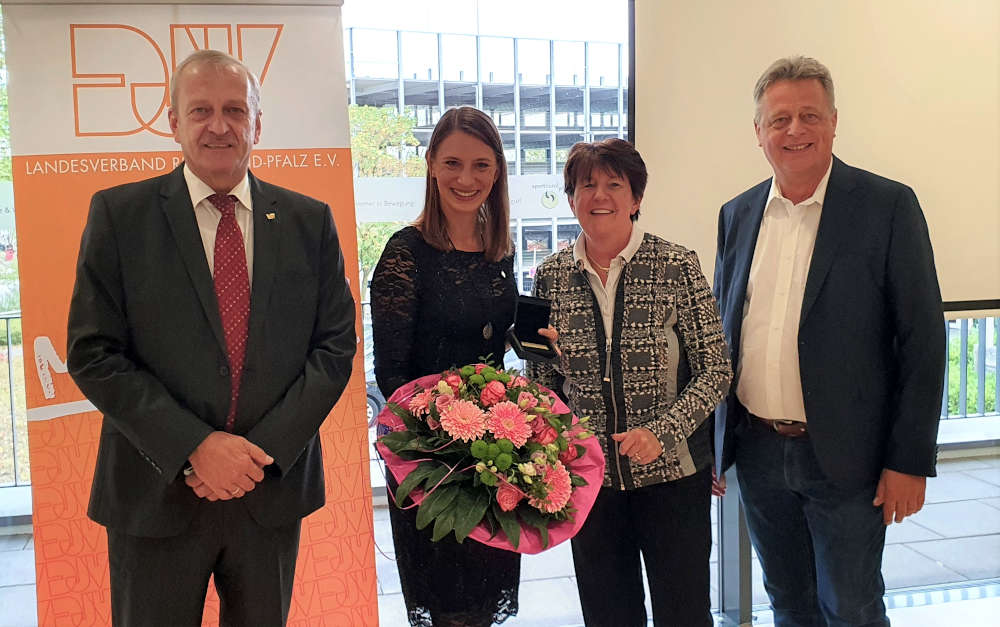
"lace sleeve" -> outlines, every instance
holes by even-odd
[[[396,389],[410,380],[409,369],[412,354],[418,305],[417,266],[412,248],[400,230],[389,240],[376,267],[371,283],[371,309],[374,355],[374,372],[379,389],[387,400]]]

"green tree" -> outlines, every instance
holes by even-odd
[[[412,131],[416,123],[414,119],[407,115],[399,115],[395,108],[349,105],[352,159],[356,170],[356,175],[360,177],[420,177],[426,174],[426,162],[413,151],[420,143]]]
[[[0,31],[0,180],[7,181],[12,180],[12,172],[9,133],[9,121],[7,87],[6,52],[5,40]],[[2,21],[2,14],[0,14],[0,21]]]
[[[363,281],[361,289],[363,299],[368,300],[364,295],[373,272],[389,237],[404,225],[400,222],[365,222],[357,225],[358,239],[359,264],[363,273]]]

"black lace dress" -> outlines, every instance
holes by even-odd
[[[426,243],[416,227],[406,227],[391,236],[376,268],[371,285],[371,308],[376,382],[386,399],[400,386],[418,377],[489,358],[495,364],[503,363],[504,333],[513,321],[516,296],[512,256],[497,262],[488,262],[481,253],[437,250]],[[411,626],[452,625],[484,626],[500,622],[517,613],[520,555],[469,540],[459,545],[451,534],[437,543],[430,541],[433,525],[418,531],[415,525],[416,509],[400,510],[390,504],[390,516],[397,566]],[[390,473],[387,477],[390,491],[397,486]]]

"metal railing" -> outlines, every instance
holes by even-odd
[[[4,342],[0,355],[0,359],[6,359],[6,385],[0,384],[0,412],[9,411],[9,417],[0,419],[0,487],[20,486],[30,484],[30,475],[28,469],[28,449],[24,385],[23,353],[21,331],[21,315],[19,311],[0,312],[0,341]]]
[[[948,342],[948,360],[945,373],[945,394],[942,399],[941,419],[950,419],[998,415],[1000,392],[1000,370],[997,357],[1000,351],[1000,316],[952,320],[946,322]],[[24,357],[20,327],[20,311],[0,313],[0,341],[4,341],[0,357],[6,359],[6,385],[0,384],[0,412],[7,411],[8,417],[0,419],[0,487],[30,485],[27,461],[28,450],[24,388]],[[366,301],[361,304],[365,333],[364,343],[366,379],[371,378],[370,304]]]
[[[942,398],[941,419],[990,416],[997,415],[1000,396],[1000,369],[997,364],[1000,344],[1000,317],[982,317],[984,318],[950,320],[945,322],[948,341],[948,356],[944,377],[945,393]]]

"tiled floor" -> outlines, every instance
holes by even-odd
[[[1000,456],[953,460],[942,460],[938,465],[939,476],[928,481],[928,503],[920,513],[888,531],[883,570],[888,589],[948,585],[969,580],[1000,580]],[[537,556],[523,558],[519,615],[504,623],[512,627],[552,627],[582,624],[569,545],[565,544]],[[0,627],[30,627],[35,625],[34,549],[29,527],[10,529],[16,533],[0,536]],[[907,603],[898,603],[889,611],[895,626],[910,627],[993,626],[1000,611],[1000,595],[990,592],[985,599],[959,595],[930,600],[917,607],[898,607]],[[382,554],[376,554],[380,618],[382,627],[401,627],[406,624],[388,521],[388,511],[384,505],[375,507],[375,541]],[[766,603],[758,564],[754,558],[753,581],[754,603]],[[768,625],[769,612],[757,612],[755,625]],[[712,573],[717,569],[713,551]],[[983,589],[999,589],[995,584]]]

